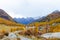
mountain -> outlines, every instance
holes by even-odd
[[[48,15],[43,17],[36,20],[34,21],[37,22],[43,22],[52,20],[60,18],[60,11],[56,10],[55,11]]]
[[[13,18],[4,11],[5,10],[0,9],[0,24],[11,26],[25,26],[22,24],[16,23]]]
[[[4,10],[0,9],[0,17],[8,20],[13,21],[13,18],[7,14]]]
[[[26,24],[28,24],[35,21],[35,19],[31,17],[27,17],[29,18],[14,18],[15,21],[19,23]]]
[[[59,18],[60,18],[60,11],[57,10],[53,12],[46,17],[49,18],[51,19],[49,20],[53,20]]]

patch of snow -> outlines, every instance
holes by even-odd
[[[48,33],[41,35],[41,37],[48,38],[60,38],[60,32],[55,32],[57,33]]]

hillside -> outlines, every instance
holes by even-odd
[[[5,10],[0,9],[0,24],[3,24],[11,26],[23,26],[23,24],[16,23],[13,18],[4,11]]]
[[[13,18],[4,11],[5,10],[0,9],[0,31],[4,31],[2,32],[6,31],[5,32],[9,30],[10,32],[20,30],[24,30],[25,25],[18,23],[15,22]]]
[[[25,29],[25,25],[21,24],[11,21],[1,18],[0,19],[0,32],[13,32],[19,30],[24,30]]]
[[[4,11],[5,10],[0,9],[0,17],[8,20],[13,21],[13,18]]]
[[[24,24],[19,24],[15,22],[11,21],[1,18],[0,19],[0,24],[2,24],[14,26],[20,26]]]
[[[46,16],[43,17],[36,20],[36,22],[44,22],[56,19],[60,18],[60,11],[56,10],[55,11]]]
[[[52,32],[60,32],[60,11],[55,11],[45,17],[41,18],[40,19],[35,21],[35,22],[29,24],[27,25],[33,27],[34,26],[36,31],[40,32],[38,31],[45,33],[49,32],[47,33]]]

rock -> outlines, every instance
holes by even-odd
[[[12,40],[20,40],[20,39],[17,34],[13,33],[9,33],[8,37]]]
[[[20,40],[20,38],[10,38],[7,36],[6,36],[2,39],[0,40]]]
[[[9,33],[8,37],[11,38],[17,38],[17,35],[13,33]]]

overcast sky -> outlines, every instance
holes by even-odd
[[[55,10],[60,10],[60,0],[0,0],[0,8],[6,11],[10,16],[15,17],[31,17],[44,16],[49,14]]]

